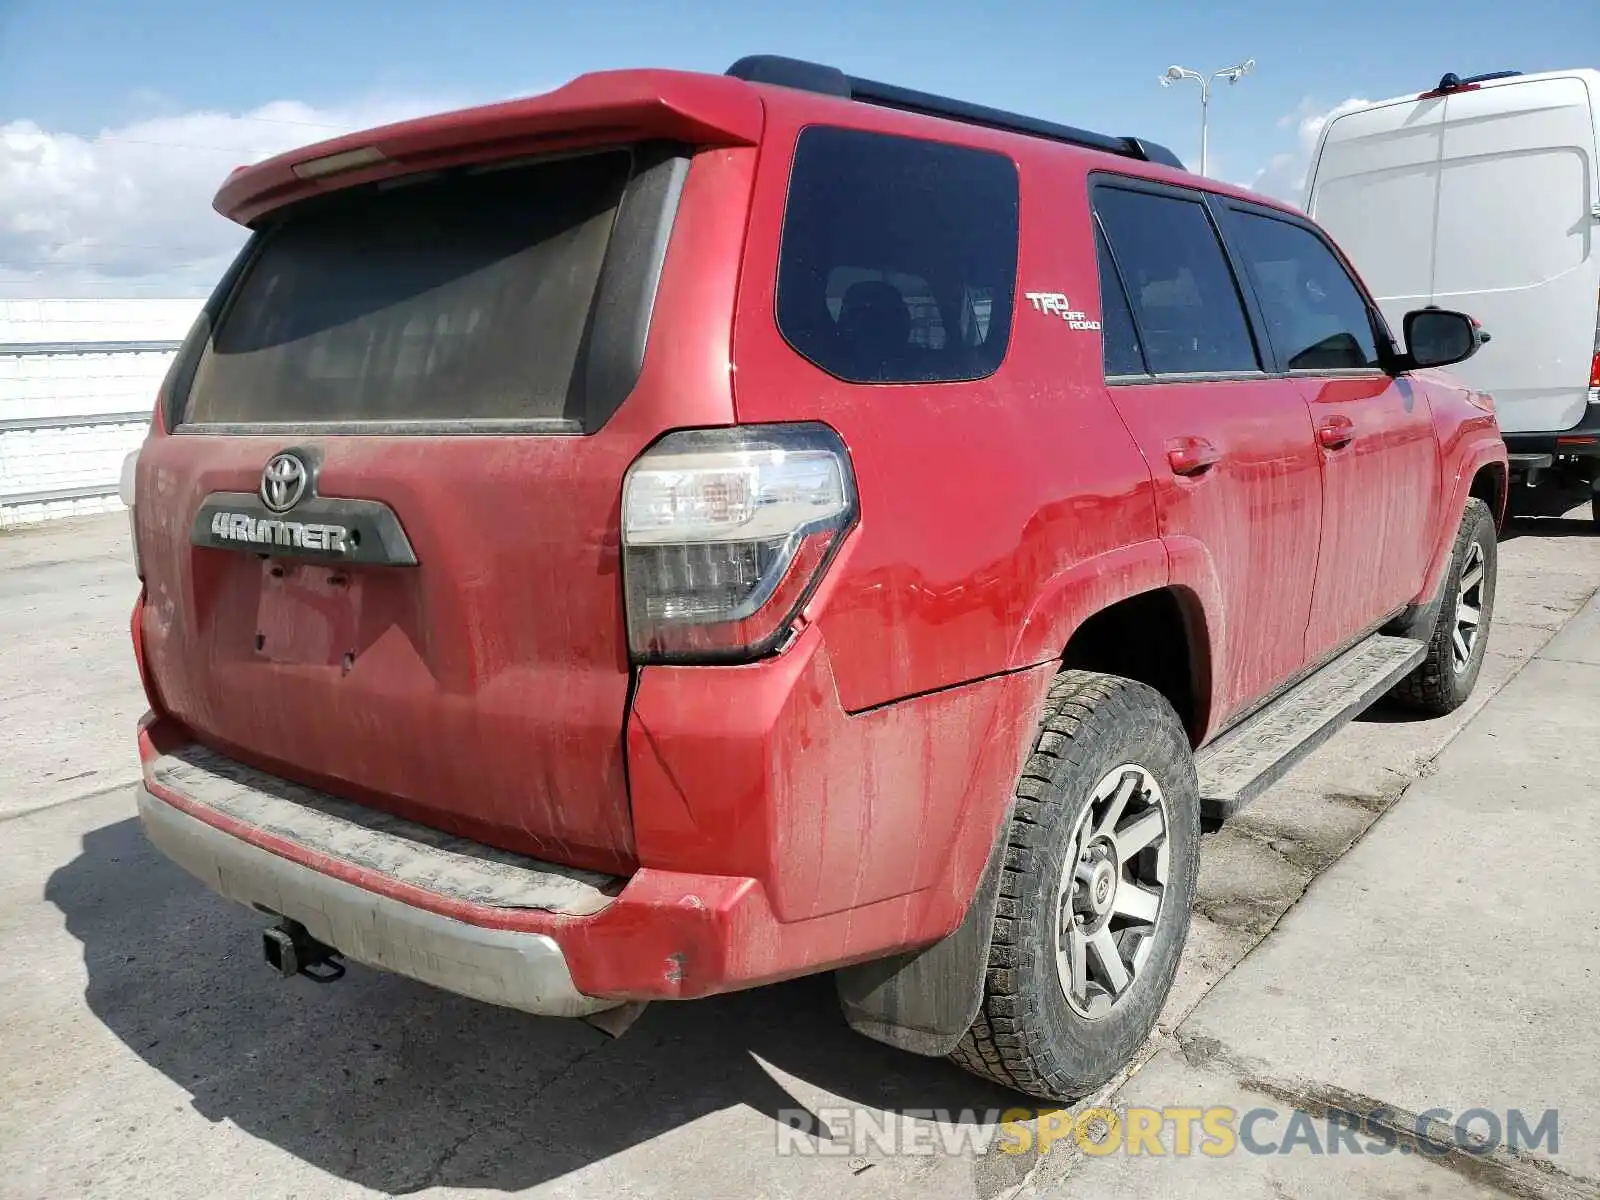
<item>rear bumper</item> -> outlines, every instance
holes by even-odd
[[[138,732],[144,779],[139,811],[150,840],[167,856],[223,896],[258,910],[290,918],[350,959],[492,1003],[544,1015],[581,1016],[629,1001],[693,998],[756,986],[874,959],[935,941],[958,924],[972,893],[970,882],[952,875],[949,888],[906,890],[880,898],[847,894],[833,910],[809,916],[780,915],[763,880],[751,876],[644,867],[624,879],[537,862],[416,826],[400,829],[401,840],[431,845],[419,854],[388,840],[387,834],[407,824],[378,814],[330,831],[329,820],[358,808],[196,746],[188,732],[170,720],[146,716]],[[506,888],[490,875],[507,864],[536,878],[531,889]],[[207,762],[220,785],[173,768]],[[456,857],[455,866],[425,862],[441,846]],[[908,826],[896,821],[895,835],[904,840]]]
[[[144,779],[140,800],[141,821],[154,846],[221,895],[259,910],[298,921],[315,937],[349,958],[485,1001],[544,1015],[580,1016],[625,1002],[705,995],[802,973],[807,947],[784,937],[755,880],[642,870],[625,880],[538,862],[387,817],[260,771],[196,745],[172,722],[146,717],[138,736]]]
[[[138,797],[139,815],[150,841],[173,861],[227,898],[298,921],[317,939],[340,950],[348,958],[480,1000],[542,1015],[578,1017],[613,1006],[615,1002],[585,996],[576,989],[560,946],[548,935],[477,927],[365,889],[252,844],[178,808],[145,787]]]
[[[1591,400],[1578,424],[1567,430],[1541,432],[1504,432],[1503,437],[1508,450],[1514,458],[1518,455],[1562,455],[1578,457],[1600,457],[1600,401]]]
[[[639,688],[627,730],[631,798],[641,866],[627,877],[582,871],[480,845],[306,788],[203,747],[175,720],[147,715],[139,729],[146,828],[162,851],[226,897],[291,918],[348,957],[475,997],[537,1013],[577,1015],[632,1001],[706,996],[838,968],[931,944],[961,924],[994,842],[1054,661],[852,716],[840,708],[818,629],[811,625],[785,654],[759,666],[652,668]]]

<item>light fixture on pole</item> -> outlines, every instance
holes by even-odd
[[[1200,174],[1206,175],[1208,165],[1208,111],[1211,85],[1217,78],[1226,78],[1231,86],[1255,68],[1255,62],[1253,58],[1215,72],[1209,77],[1197,71],[1176,65],[1169,67],[1158,82],[1164,88],[1185,80],[1194,80],[1200,84],[1202,107]]]

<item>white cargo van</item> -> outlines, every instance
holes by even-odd
[[[1588,487],[1600,518],[1600,296],[1600,70],[1584,69],[1531,74],[1504,72],[1465,79],[1447,74],[1433,90],[1344,112],[1324,126],[1308,177],[1305,208],[1335,237],[1364,277],[1394,328],[1406,311],[1431,305],[1468,312],[1479,320],[1493,341],[1456,369],[1464,381],[1493,396],[1515,472],[1526,482]]]

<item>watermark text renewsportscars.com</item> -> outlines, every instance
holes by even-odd
[[[911,1109],[889,1112],[846,1106],[780,1110],[776,1134],[779,1155],[845,1156],[884,1155],[985,1155],[993,1151],[1015,1155],[1072,1147],[1090,1155],[1171,1156],[1289,1155],[1486,1154],[1498,1148],[1558,1153],[1559,1111],[1494,1110],[1478,1107],[1458,1111],[1437,1107],[1415,1115],[1381,1107],[1365,1111],[1331,1109],[1319,1117],[1292,1108],[1200,1106],[1090,1108],[1076,1114],[1068,1111]]]

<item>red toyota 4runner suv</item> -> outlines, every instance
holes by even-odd
[[[340,973],[340,956],[527,1012],[624,1023],[643,1000],[692,998],[828,970],[853,1028],[1045,1098],[1079,1097],[1115,1073],[1152,1030],[1188,933],[1203,821],[1221,819],[1384,693],[1434,714],[1461,704],[1478,675],[1492,609],[1507,460],[1489,400],[1429,368],[1467,358],[1483,338],[1469,317],[1432,308],[1409,315],[1400,348],[1342,255],[1312,222],[1277,203],[1185,172],[1168,150],[895,88],[793,60],[760,56],[716,76],[649,70],[586,75],[550,94],[354,134],[235,172],[215,206],[254,232],[174,362],[133,476],[141,592],[131,630],[151,713],[140,724],[143,823],[154,845],[222,894],[267,913],[266,956],[281,972]]]

